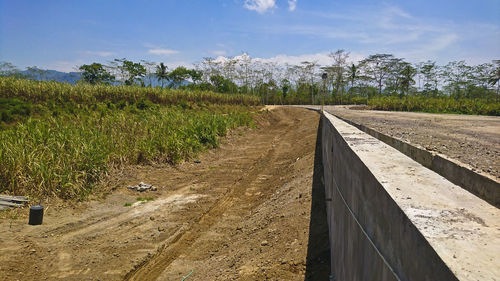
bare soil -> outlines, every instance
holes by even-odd
[[[339,106],[327,106],[326,110],[335,115],[373,129],[390,136],[415,145],[430,151],[436,152],[470,166],[474,171],[488,175],[499,181],[500,177],[500,117],[450,114],[438,114],[403,112],[394,112],[363,110],[358,110],[359,107]]]
[[[0,222],[0,280],[180,280],[189,275],[185,280],[328,280],[329,264],[328,234],[325,217],[321,159],[317,135],[319,116],[316,112],[297,108],[277,108],[256,114],[257,128],[238,131],[225,138],[220,148],[205,152],[199,157],[200,163],[187,162],[177,166],[143,166],[131,167],[111,176],[105,187],[117,187],[112,193],[105,198],[84,203],[70,204],[50,201],[45,204],[46,212],[42,226],[27,225],[27,208],[17,218],[7,215]],[[159,190],[140,193],[126,188],[142,181],[157,186]],[[136,197],[151,197],[152,201],[139,201]]]

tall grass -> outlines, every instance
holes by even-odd
[[[205,91],[173,90],[133,86],[118,86],[82,84],[76,85],[51,81],[36,81],[6,77],[0,77],[0,97],[7,98],[16,98],[36,104],[49,101],[60,102],[69,102],[83,104],[89,104],[107,101],[115,103],[121,101],[125,101],[129,103],[135,103],[143,99],[147,99],[154,103],[163,105],[172,104],[177,104],[181,102],[194,102],[198,103],[202,102],[220,104],[260,105],[259,97],[244,95],[237,95],[221,94]]]
[[[372,109],[379,110],[406,111],[415,111],[435,113],[449,113],[466,114],[487,115],[500,116],[500,103],[493,103],[485,99],[456,99],[449,97],[440,97],[436,98],[413,96],[408,96],[403,98],[395,97],[376,97],[368,99],[368,104]]]
[[[252,124],[251,108],[240,104],[255,104],[253,99],[241,98],[205,92],[166,91],[131,87],[116,87],[116,91],[110,86],[72,86],[59,83],[25,81],[0,78],[0,98],[4,98],[11,106],[19,106],[18,100],[25,100],[22,104],[32,108],[28,117],[24,116],[8,126],[0,126],[0,192],[28,195],[39,197],[56,196],[61,198],[82,199],[89,195],[103,176],[114,168],[119,168],[125,165],[163,162],[177,163],[194,155],[207,147],[216,147],[220,137],[225,135],[229,129],[239,126]],[[119,90],[123,90],[124,95],[120,96]],[[94,96],[92,90],[96,91]]]

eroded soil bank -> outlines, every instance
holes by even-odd
[[[295,108],[278,108],[270,111],[264,111],[257,116],[258,127],[233,134],[224,139],[220,148],[206,152],[199,157],[200,163],[184,163],[176,167],[166,166],[133,167],[111,177],[109,184],[118,187],[108,198],[70,206],[55,204],[47,210],[43,225],[34,227],[27,225],[27,218],[3,219],[0,223],[0,280],[179,280],[191,273],[187,280],[326,280],[329,272],[329,256],[320,159],[317,136],[319,114],[310,110]],[[125,188],[142,181],[157,186],[159,190],[140,193]],[[140,201],[137,197],[152,199]]]

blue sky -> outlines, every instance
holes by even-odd
[[[171,66],[183,64],[188,65],[199,62],[205,57],[236,56],[246,51],[251,57],[265,58],[272,61],[296,63],[306,60],[317,60],[324,65],[328,63],[327,52],[339,49],[345,49],[351,52],[351,59],[356,60],[370,54],[381,53],[390,53],[414,62],[430,59],[442,64],[452,60],[464,60],[474,64],[500,59],[500,0],[466,0],[377,1],[363,0],[251,0],[135,0],[66,0],[52,1],[0,0],[0,60],[11,62],[20,67],[33,66],[71,72],[78,65],[94,62],[106,62],[116,58],[165,62]]]

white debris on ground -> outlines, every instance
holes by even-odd
[[[141,192],[148,191],[148,190],[155,191],[157,190],[157,187],[152,186],[152,185],[141,182],[138,185],[134,186],[129,186],[126,188],[133,190]]]

